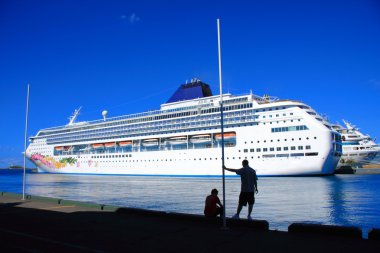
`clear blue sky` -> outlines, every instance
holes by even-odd
[[[380,0],[307,1],[279,0],[253,1],[200,1],[196,0],[186,1],[80,1],[38,1],[0,0],[0,111],[1,115],[0,134],[0,168],[15,163],[22,164],[26,90],[27,82],[31,85],[29,135],[35,135],[39,129],[66,124],[68,116],[79,106],[83,107],[79,120],[92,120],[101,118],[101,110],[107,109],[110,117],[159,108],[172,94],[181,83],[196,77],[210,84],[215,94],[219,92],[218,79],[217,40],[216,19],[221,18],[222,51],[224,90],[236,94],[248,93],[251,89],[257,95],[269,94],[281,98],[301,100],[318,111],[329,116],[330,121],[335,122],[343,118],[357,125],[366,133],[380,138],[379,100],[380,96]]]

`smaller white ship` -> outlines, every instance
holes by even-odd
[[[339,162],[337,167],[347,165],[356,166],[360,166],[371,163],[374,158],[380,153],[380,148],[371,137],[360,132],[358,128],[354,125],[344,120],[343,121],[345,128],[338,123],[332,126],[335,130],[341,134],[342,144],[343,149],[342,152],[342,156]]]

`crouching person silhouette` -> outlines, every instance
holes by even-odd
[[[216,189],[212,189],[211,194],[212,195],[207,196],[205,202],[205,204],[204,213],[206,217],[217,217],[218,215],[222,216],[223,212],[223,207],[218,196],[218,190]]]

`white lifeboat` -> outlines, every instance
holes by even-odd
[[[159,142],[159,139],[153,138],[155,139],[147,139],[142,141],[142,145],[146,147],[158,146]]]
[[[200,135],[195,135],[190,138],[190,142],[195,144],[210,143],[211,141],[211,135],[209,134],[202,134]]]
[[[179,136],[175,137],[172,137],[168,139],[167,140],[168,143],[172,145],[176,145],[185,144],[187,143],[187,136]]]

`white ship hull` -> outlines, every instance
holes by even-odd
[[[176,176],[222,176],[221,149],[215,145],[214,147],[201,149],[193,148],[178,150],[173,149],[156,151],[125,152],[115,153],[91,154],[52,156],[48,159],[52,163],[44,163],[40,160],[31,159],[36,165],[41,172],[55,173],[90,174],[145,175]],[[242,129],[236,129],[238,141],[235,147],[225,147],[225,165],[232,168],[240,168],[243,159],[249,160],[250,164],[256,171],[259,176],[295,176],[318,175],[328,175],[333,173],[336,167],[340,157],[335,156],[332,144],[328,150],[321,147],[330,145],[331,139],[330,132],[326,130],[324,136],[320,135],[318,140],[312,141],[314,148],[308,153],[319,153],[315,156],[299,156],[293,157],[288,152],[272,152],[279,155],[289,154],[287,157],[274,157],[264,158],[256,152],[250,153],[251,152],[244,153],[244,149],[253,147],[244,142],[250,143],[249,133],[260,130],[259,126]],[[57,167],[55,163],[62,159],[73,158],[76,160],[73,164],[66,163],[62,166]],[[282,134],[282,138],[290,138],[290,134]],[[236,174],[226,171],[227,177]],[[309,133],[304,133],[297,136],[307,136]],[[266,136],[260,135],[261,139]],[[268,147],[273,146],[268,143]],[[301,154],[305,154],[304,150]]]
[[[152,152],[151,156],[141,155],[136,155],[136,158],[151,159],[158,156],[174,160],[167,162],[147,162],[139,165],[135,165],[128,162],[119,162],[118,159],[110,159],[109,166],[105,167],[99,166],[99,162],[92,160],[90,155],[84,156],[83,163],[78,167],[76,163],[59,169],[48,167],[37,160],[36,164],[40,172],[56,173],[85,174],[146,175],[175,176],[222,176],[221,161],[209,160],[197,152],[187,151],[189,152],[173,151],[170,156],[163,154],[163,151]],[[276,161],[270,161],[264,159],[251,162],[251,166],[256,169],[258,176],[294,176],[317,175],[325,175],[332,174],[336,166],[337,160],[331,155],[327,157],[317,157],[312,159],[306,158],[280,158]],[[229,167],[241,168],[241,160],[236,159],[236,161],[225,161]],[[178,158],[187,156],[185,155],[202,157],[200,161],[190,161],[185,158]],[[236,174],[226,171],[227,176]],[[220,152],[214,155],[220,156]]]

